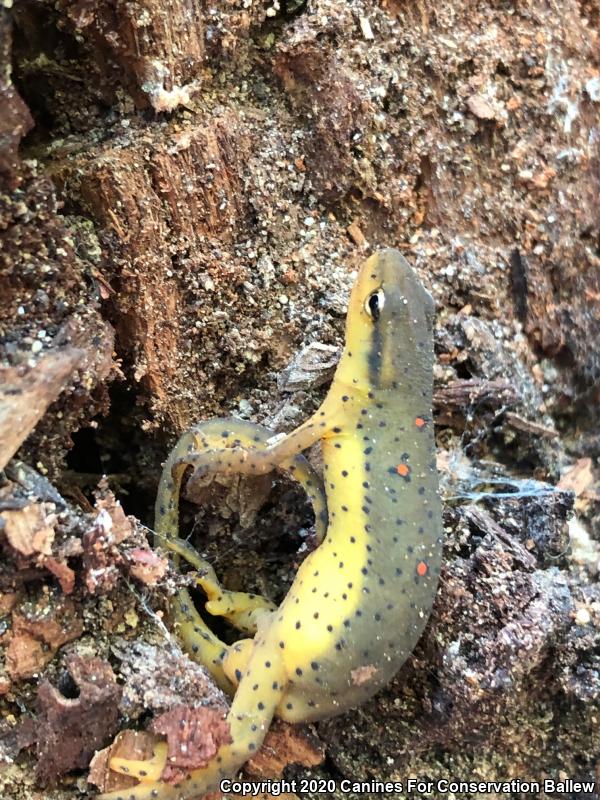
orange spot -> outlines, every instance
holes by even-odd
[[[410,471],[410,467],[406,464],[403,463],[396,466],[396,470],[399,475],[403,477],[405,477],[409,475]]]
[[[417,573],[420,577],[424,577],[427,573],[428,571],[428,567],[426,563],[422,561],[417,564],[417,565],[416,569]]]
[[[426,425],[426,421],[425,419],[421,417],[417,417],[415,420],[415,424],[418,428],[422,428]]]

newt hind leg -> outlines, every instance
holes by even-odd
[[[266,598],[258,594],[227,590],[221,587],[214,571],[189,543],[180,539],[172,539],[167,542],[167,547],[193,565],[198,570],[197,583],[207,596],[208,600],[205,607],[208,613],[214,616],[220,616],[224,618],[237,629],[244,633],[252,635],[256,632],[258,619],[265,613],[276,610],[276,605]]]
[[[183,477],[189,461],[195,454],[202,453],[209,457],[212,449],[227,446],[263,449],[273,434],[265,428],[241,420],[227,419],[204,423],[183,434],[170,454],[163,470],[156,501],[155,516],[156,543],[165,546],[176,554],[176,560],[184,557],[198,572],[197,582],[208,598],[206,610],[213,615],[222,616],[238,629],[248,635],[254,635],[260,617],[275,609],[274,603],[256,594],[229,591],[222,587],[212,566],[188,543],[178,538],[179,501]],[[186,650],[193,659],[205,665],[222,689],[231,693],[232,685],[223,670],[223,660],[229,648],[211,631],[195,608],[189,592],[182,590],[177,596],[173,604],[174,615]],[[323,539],[327,518],[326,501],[322,482],[303,456],[297,455],[284,460],[282,464],[304,487],[314,506],[319,541]]]

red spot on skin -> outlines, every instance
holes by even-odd
[[[396,466],[396,470],[399,475],[403,477],[407,477],[408,476],[410,472],[410,467],[406,464],[402,463]]]
[[[417,565],[416,569],[417,573],[420,577],[424,577],[427,573],[428,571],[428,567],[426,563],[422,561],[417,564]]]
[[[421,417],[417,417],[415,420],[415,424],[417,428],[421,429],[422,428],[426,425],[426,421],[425,419]]]

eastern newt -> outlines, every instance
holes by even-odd
[[[206,767],[195,770],[177,787],[156,779],[157,769],[143,769],[149,763],[112,759],[110,768],[141,778],[137,787],[101,795],[102,800],[186,800],[217,789],[221,779],[236,772],[260,746],[274,714],[289,722],[303,722],[333,716],[360,704],[388,682],[411,653],[427,621],[436,592],[442,551],[442,529],[432,412],[434,302],[400,252],[389,249],[374,254],[363,265],[351,293],[347,318],[345,347],[329,392],[319,410],[294,432],[282,437],[268,436],[265,430],[230,420],[199,427],[182,437],[165,466],[157,503],[157,530],[177,553],[191,561],[198,570],[198,581],[209,597],[209,611],[221,614],[254,637],[227,648],[205,625],[186,591],[177,597],[174,612],[188,650],[211,670],[222,686],[235,691],[228,717],[231,739]],[[278,610],[265,598],[222,590],[211,567],[176,537],[179,489],[184,472],[190,464],[200,476],[221,473],[261,474],[279,467],[296,470],[319,508],[322,542],[303,562],[286,597]],[[324,492],[305,462],[298,460],[300,452],[320,440],[324,466]]]

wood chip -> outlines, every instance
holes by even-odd
[[[346,230],[348,234],[355,244],[362,249],[366,249],[368,247],[368,243],[357,222],[353,221],[347,228]]]
[[[363,36],[367,40],[374,40],[374,36],[373,31],[368,18],[366,17],[360,17],[360,25]]]
[[[481,94],[474,94],[469,97],[467,101],[467,106],[471,113],[480,119],[490,120],[495,118],[496,114],[493,108],[487,100]]]
[[[580,496],[592,485],[594,478],[592,471],[592,459],[588,457],[577,460],[562,476],[557,485],[558,488],[574,492],[576,497]]]
[[[548,438],[556,438],[560,434],[554,429],[528,420],[513,412],[507,412],[505,416],[506,422],[514,429],[537,436]]]
[[[246,763],[245,771],[254,776],[265,778],[280,778],[283,774],[283,770],[290,764],[300,764],[306,767],[316,766],[324,761],[324,750],[319,740],[301,729],[279,720],[274,720],[261,748],[257,754]]]

